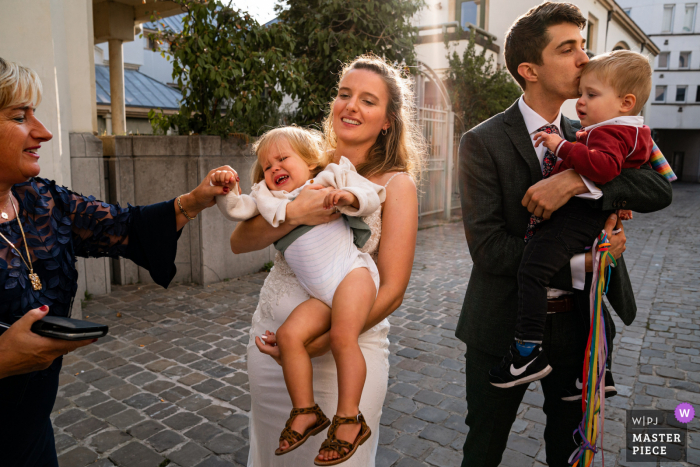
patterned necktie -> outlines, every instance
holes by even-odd
[[[547,178],[551,175],[556,163],[557,158],[553,151],[546,149],[542,164],[543,178]],[[531,215],[526,231],[524,239],[526,243],[533,237],[537,230],[538,225],[542,222],[543,218],[533,215]],[[545,132],[548,134],[555,134],[560,135],[560,133],[556,126],[549,124],[538,129],[537,132]]]

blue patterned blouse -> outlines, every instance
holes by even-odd
[[[76,293],[78,273],[76,269],[76,257],[124,257],[147,269],[156,283],[166,287],[174,277],[176,269],[174,263],[179,234],[176,230],[175,213],[172,200],[154,205],[123,208],[74,193],[50,180],[34,178],[27,182],[13,186],[12,191],[19,203],[18,211],[26,237],[34,269],[42,284],[41,290],[35,292],[29,279],[29,269],[15,251],[0,236],[0,321],[10,325],[30,310],[47,304],[50,308],[49,315],[68,316]],[[0,232],[16,246],[26,262],[26,250],[17,219],[0,224]]]

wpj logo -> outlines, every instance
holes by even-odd
[[[656,410],[627,410],[626,442],[626,462],[682,462],[686,460],[687,452],[687,423],[694,418],[694,408],[689,404],[680,404],[674,412]]]

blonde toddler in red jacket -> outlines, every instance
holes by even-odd
[[[594,57],[584,68],[580,80],[580,97],[576,104],[576,111],[582,126],[575,143],[568,142],[557,135],[541,132],[535,135],[535,147],[543,144],[559,157],[553,173],[571,169],[598,184],[605,184],[620,174],[622,168],[637,168],[649,162],[653,145],[650,128],[643,124],[643,117],[639,115],[645,104],[651,91],[651,81],[648,76],[649,64],[648,59],[639,53],[623,50]],[[621,210],[617,213],[621,219],[632,219],[632,211]]]

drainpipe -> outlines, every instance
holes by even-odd
[[[604,51],[607,52],[607,40],[608,36],[609,24],[611,20],[613,15],[613,11],[611,10],[612,11],[608,11],[607,18],[606,29],[605,42],[604,47]]]

